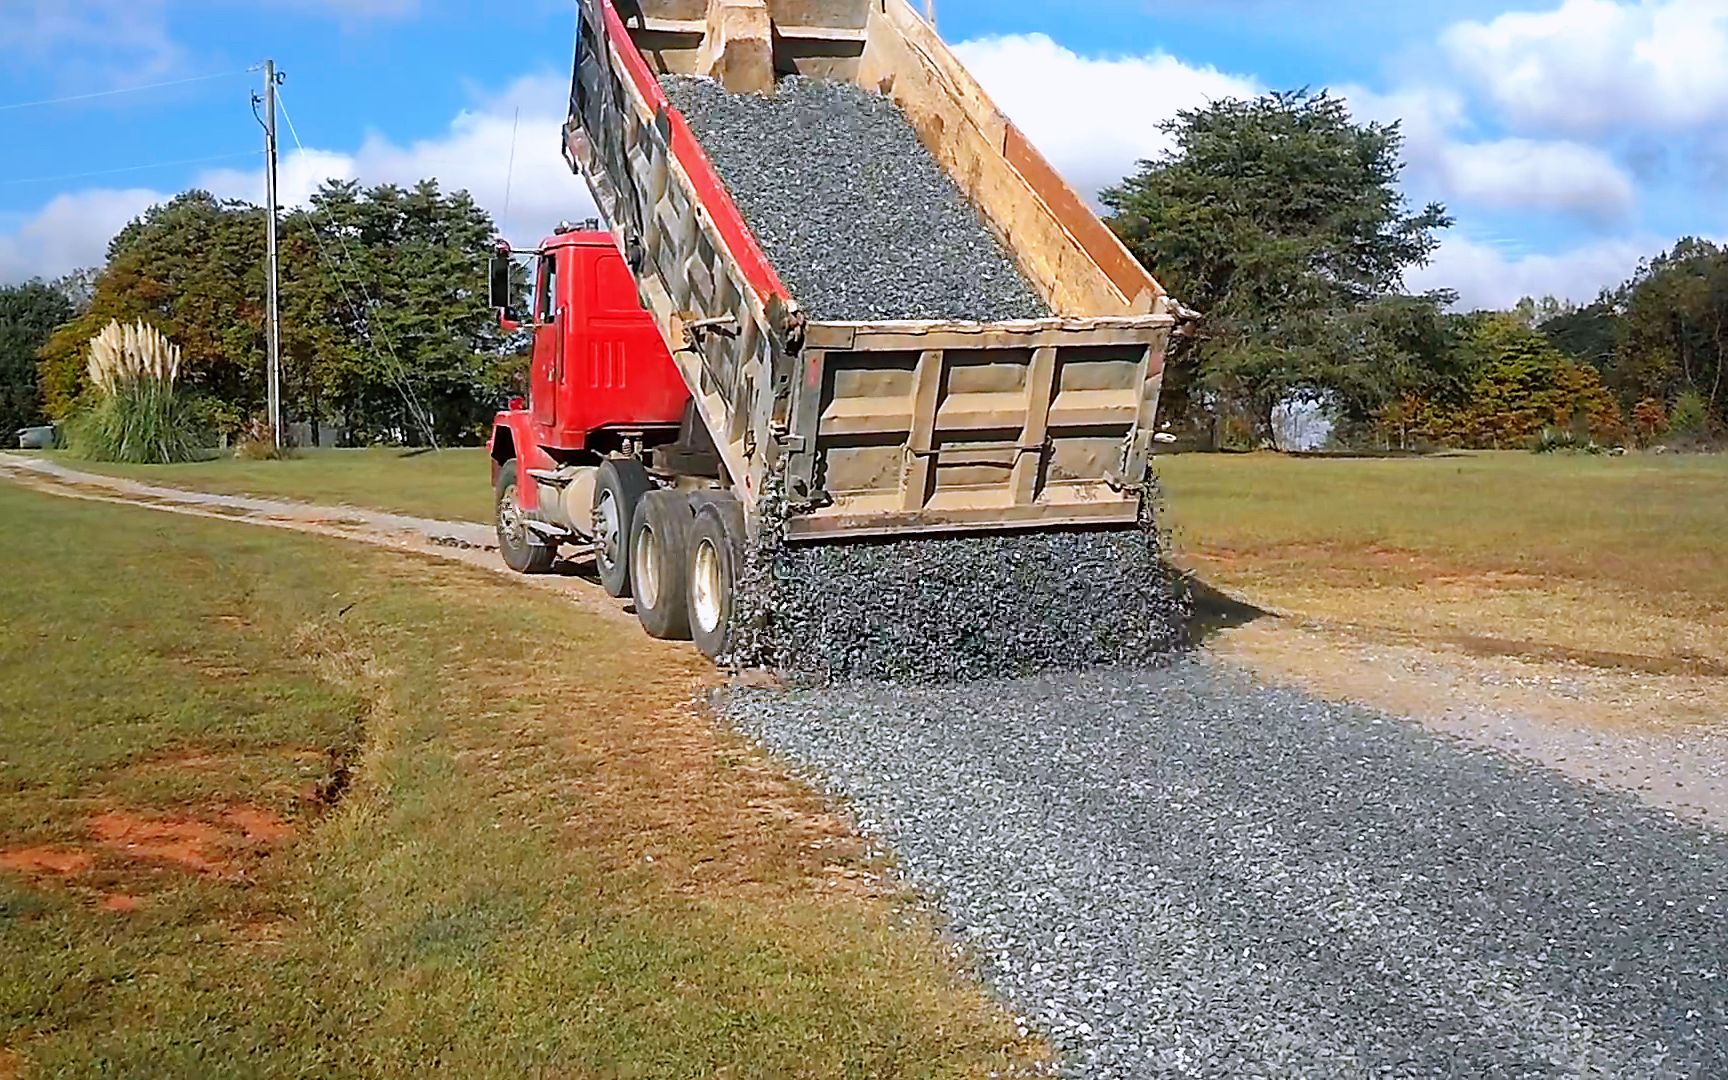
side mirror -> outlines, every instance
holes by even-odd
[[[512,260],[509,253],[501,251],[491,257],[489,267],[489,306],[502,312],[507,318],[512,315],[511,278]]]

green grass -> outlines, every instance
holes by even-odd
[[[1280,574],[1299,572],[1381,582],[1430,571],[1527,573],[1609,584],[1628,591],[1691,596],[1717,606],[1728,602],[1728,456],[1633,456],[1621,458],[1504,452],[1401,459],[1311,459],[1271,455],[1173,455],[1159,459],[1158,468],[1168,499],[1167,515],[1184,550],[1203,558],[1221,556],[1262,564]],[[89,466],[101,471],[174,486],[372,507],[428,516],[487,521],[491,512],[484,451],[467,449],[408,456],[394,449],[313,451],[287,462],[225,460],[173,466]]]
[[[477,570],[275,531],[54,498],[0,484],[0,541],[9,555],[0,595],[0,861],[29,847],[81,854],[90,864],[71,875],[0,870],[0,1074],[151,1076],[976,1076],[1025,1058],[1010,1021],[951,968],[930,928],[893,898],[852,886],[864,855],[812,794],[790,783],[737,740],[714,732],[688,705],[703,666],[684,650]],[[106,818],[218,828],[237,807],[269,811],[295,827],[292,840],[245,844],[230,830],[206,849],[223,873],[201,873],[100,839]],[[334,807],[313,797],[344,769],[353,783]],[[119,893],[138,901],[129,914],[102,909]]]
[[[1362,577],[1391,584],[1449,573],[1515,573],[1601,584],[1660,602],[1687,601],[1717,608],[1728,606],[1728,457],[1537,455],[1511,452],[1400,459],[1309,459],[1271,455],[1173,455],[1157,461],[1179,547],[1191,555],[1268,574]]]
[[[391,447],[348,450],[308,449],[286,460],[252,461],[229,457],[171,465],[135,465],[67,460],[68,466],[160,485],[221,493],[293,499],[312,503],[339,504],[445,519],[490,522],[493,511],[488,459],[482,447],[411,453]]]

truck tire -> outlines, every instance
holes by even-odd
[[[637,617],[651,637],[669,640],[687,640],[691,635],[687,608],[689,543],[692,521],[690,497],[676,490],[653,490],[642,497],[633,521],[629,549],[630,574]]]
[[[745,523],[742,508],[735,498],[725,497],[708,501],[698,509],[693,521],[690,545],[687,604],[692,638],[700,650],[713,661],[722,662],[732,659],[734,628],[733,614],[737,583],[743,569],[745,556]]]
[[[551,569],[556,557],[556,549],[548,545],[526,525],[526,516],[520,505],[517,478],[517,463],[513,458],[501,463],[495,487],[495,522],[500,551],[504,562],[511,569],[524,574],[544,573]]]
[[[605,590],[612,597],[624,597],[631,593],[629,548],[634,520],[644,496],[655,489],[646,471],[637,460],[626,458],[608,458],[598,469],[592,512],[596,570]]]

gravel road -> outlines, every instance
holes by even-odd
[[[770,261],[811,318],[837,320],[940,319],[995,321],[1049,316],[1049,308],[1021,275],[1014,262],[889,100],[855,85],[792,77],[782,80],[776,96],[732,95],[710,79],[666,76],[661,84],[698,136]]]
[[[736,725],[851,799],[865,829],[889,844],[913,884],[930,892],[1006,1001],[1055,1040],[1071,1076],[1728,1076],[1728,837],[1665,815],[1639,802],[1378,714],[1260,685],[1223,662],[1195,656],[1151,672],[1104,671],[937,688],[855,683],[812,691],[735,691],[723,704]]]

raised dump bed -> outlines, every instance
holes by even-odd
[[[586,177],[715,442],[733,488],[754,523],[764,491],[784,489],[785,533],[793,540],[1136,523],[1148,468],[1166,349],[1184,312],[999,111],[930,27],[902,0],[581,0],[581,29],[565,146],[568,159]],[[732,92],[775,93],[777,79],[796,76],[855,84],[890,100],[1041,302],[1049,317],[986,322],[913,317],[861,320],[815,318],[782,280],[686,118],[669,100],[662,77],[713,76]]]

